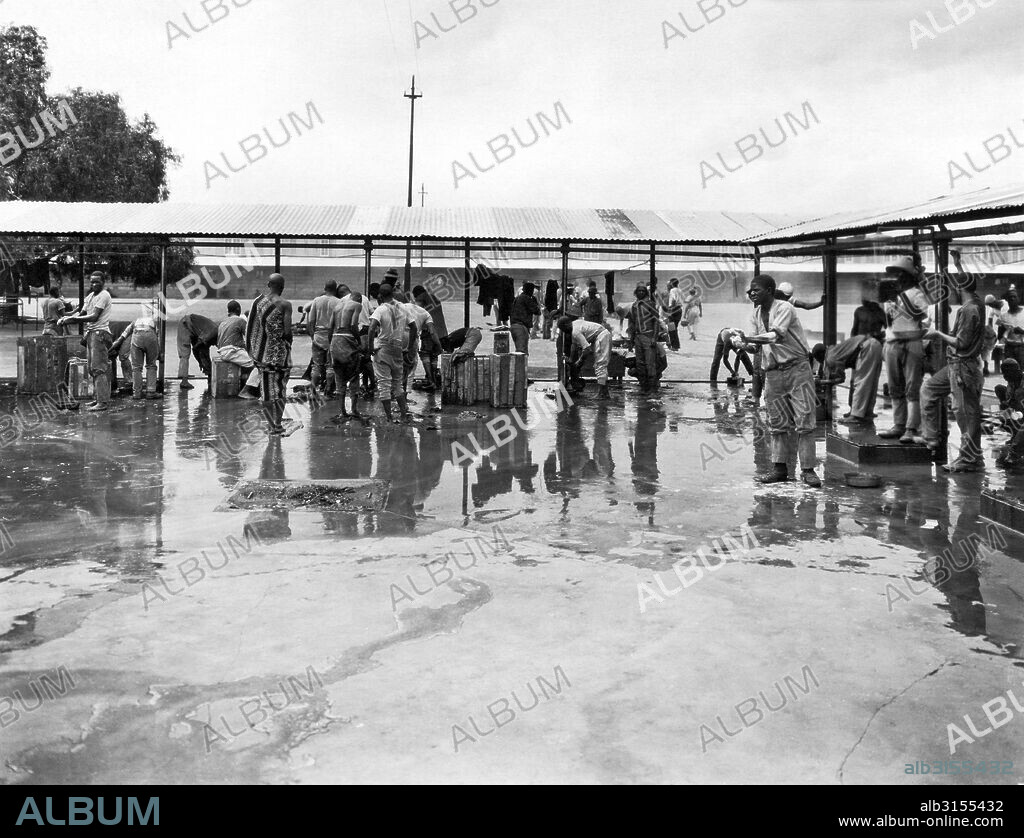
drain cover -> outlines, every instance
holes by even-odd
[[[260,480],[239,482],[222,508],[227,509],[308,509],[346,512],[382,511],[386,503],[390,487],[389,481],[364,479],[360,480]]]

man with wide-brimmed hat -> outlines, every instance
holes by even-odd
[[[887,266],[886,273],[898,279],[898,291],[896,299],[885,304],[888,325],[883,353],[894,413],[894,422],[892,427],[877,434],[882,439],[897,439],[906,444],[912,443],[919,430],[921,419],[920,392],[923,377],[924,355],[923,339],[930,325],[928,314],[929,298],[919,286],[924,273],[913,257],[908,255]]]

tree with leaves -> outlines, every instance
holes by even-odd
[[[0,135],[8,134],[17,141],[22,152],[0,169],[0,200],[119,202],[158,202],[168,199],[167,167],[180,164],[180,158],[159,137],[157,127],[147,113],[138,121],[129,120],[118,95],[77,88],[53,98],[45,90],[50,73],[46,63],[47,40],[31,26],[0,27]],[[160,280],[159,249],[110,240],[101,247],[90,248],[85,255],[89,267],[103,267],[115,278],[130,278],[138,286],[152,286]],[[49,274],[31,263],[49,260],[53,253],[40,253],[30,240],[20,243],[14,269],[22,285]],[[189,273],[193,259],[192,249],[164,240],[156,243],[168,245],[168,281],[173,282]],[[58,130],[45,131],[44,112],[65,115]],[[71,256],[63,255],[64,268]]]

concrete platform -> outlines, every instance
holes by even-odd
[[[996,471],[953,476],[900,466],[878,466],[886,482],[877,490],[849,489],[841,478],[848,464],[830,458],[821,491],[794,483],[760,486],[752,477],[769,465],[763,418],[729,391],[675,385],[650,400],[613,387],[610,403],[585,397],[563,411],[536,386],[523,412],[440,406],[436,397],[416,393],[412,426],[386,425],[374,403],[367,421],[334,422],[337,405],[288,407],[306,426],[285,439],[267,437],[258,406],[210,397],[198,389],[135,407],[120,401],[110,413],[34,417],[10,398],[0,404],[19,424],[0,461],[0,707],[0,779],[5,783],[337,783],[370,782],[1017,784],[1020,776],[909,776],[906,763],[956,759],[1012,761],[1020,772],[1024,719],[991,730],[981,707],[1011,690],[1024,700],[1024,540],[979,519],[983,489],[1024,492],[1024,477]],[[216,509],[242,481],[384,481],[391,487],[380,510]],[[966,729],[965,715],[985,734],[949,747],[949,723]],[[62,674],[73,679],[37,703],[33,691]],[[521,428],[497,446],[487,424]],[[959,560],[980,538],[987,548]]]
[[[840,458],[857,465],[884,465],[931,466],[933,459],[931,452],[923,445],[905,445],[898,442],[880,439],[873,433],[853,433],[846,435],[829,432],[827,436],[826,449],[829,455]]]

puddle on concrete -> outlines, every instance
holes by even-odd
[[[375,421],[334,424],[335,404],[316,410],[296,404],[305,427],[287,439],[268,437],[260,426],[258,407],[196,392],[104,416],[64,414],[40,423],[6,448],[0,466],[0,508],[7,537],[0,561],[6,571],[90,562],[114,586],[135,587],[158,570],[217,544],[230,533],[239,539],[253,533],[282,549],[299,535],[337,545],[351,539],[420,535],[453,526],[489,534],[493,528],[567,548],[584,561],[610,561],[661,571],[716,539],[749,526],[762,547],[748,561],[812,570],[921,580],[943,595],[950,628],[968,635],[985,635],[1019,657],[1024,629],[1019,598],[1024,542],[1008,534],[1005,549],[940,583],[927,581],[927,562],[972,534],[986,534],[977,517],[981,486],[1024,492],[1024,476],[996,472],[955,481],[926,469],[882,471],[887,485],[878,491],[850,489],[841,482],[848,464],[833,462],[825,469],[826,488],[818,492],[794,485],[764,489],[751,476],[768,468],[768,451],[754,431],[761,421],[730,391],[678,384],[652,401],[615,391],[609,404],[582,401],[553,417],[523,411],[522,429],[507,444],[495,447],[487,423],[503,411],[450,407],[441,411],[424,395],[415,409],[431,426],[391,426]],[[240,485],[351,481],[391,487],[355,510],[324,497],[299,505],[294,498],[259,509],[216,509]]]

